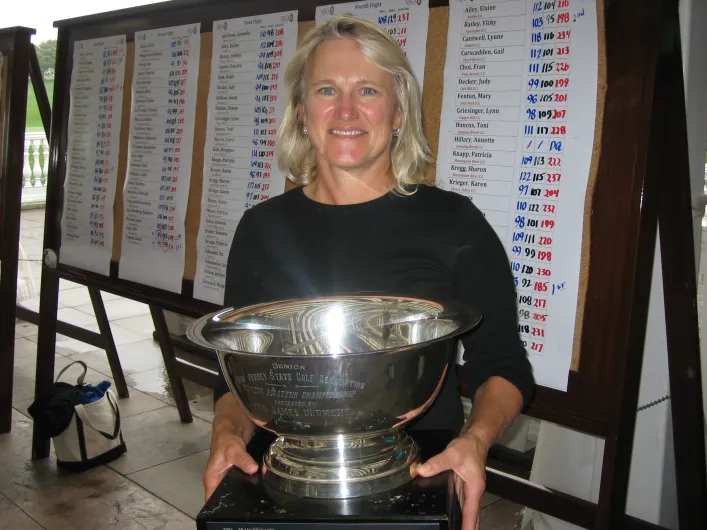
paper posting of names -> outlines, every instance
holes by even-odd
[[[73,63],[70,90],[70,110],[68,126],[67,170],[65,178],[60,262],[104,275],[109,275],[113,241],[113,208],[116,188],[125,65],[126,39],[125,35],[74,42]]]
[[[288,93],[284,81],[285,68],[296,50],[298,26],[297,11],[290,11],[214,22],[213,45],[204,164],[200,227],[197,242],[197,263],[194,286],[194,298],[223,304],[227,261],[234,233],[245,210],[284,191],[285,178],[278,168],[275,151],[277,132],[287,106]]]
[[[132,88],[132,104],[128,172],[124,188],[123,234],[119,272],[120,278],[138,282],[177,293],[181,292],[185,255],[185,218],[190,181],[200,49],[200,23],[135,33],[135,66]]]
[[[594,139],[598,58],[596,6],[592,0],[487,0],[483,1],[451,0],[442,113],[437,170],[439,186],[469,196],[493,226],[507,250],[516,283],[519,327],[538,384],[565,391],[571,362],[578,291],[584,207]]]
[[[315,23],[319,25],[335,17],[350,14],[356,17],[376,22],[385,29],[396,40],[406,55],[421,89],[423,87],[429,15],[429,0],[381,0],[379,1],[363,1],[321,6],[316,8]]]

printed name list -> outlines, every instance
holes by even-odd
[[[287,90],[284,80],[284,71],[296,48],[298,27],[295,11],[214,22],[211,71],[200,226],[197,242],[197,264],[193,297],[219,304],[223,303],[227,261],[234,233],[245,210],[283,192],[285,179],[278,167],[275,153],[277,132],[287,105]]]
[[[200,44],[200,24],[138,32],[135,36],[135,69],[132,88],[132,103],[128,174],[124,188],[123,234],[119,276],[124,279],[138,282],[174,292],[181,292],[185,255],[184,227],[191,171]]]
[[[67,172],[64,185],[64,198],[62,224],[62,242],[59,262],[104,275],[109,275],[113,238],[113,207],[116,188],[126,49],[125,35],[99,39],[78,41],[74,44],[67,154]]]
[[[437,175],[440,186],[470,197],[496,231],[507,250],[517,290],[519,332],[529,355],[539,384],[565,391],[572,354],[578,291],[584,206],[594,138],[598,55],[595,2],[577,0],[487,0],[483,1],[455,0],[450,3],[450,19],[440,135]]]

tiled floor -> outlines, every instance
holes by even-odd
[[[201,508],[203,497],[201,476],[207,460],[212,416],[210,390],[187,382],[194,420],[190,425],[181,423],[170,392],[159,348],[152,338],[152,324],[148,308],[143,304],[104,293],[103,298],[131,396],[120,400],[123,432],[129,451],[111,464],[79,474],[65,474],[58,471],[53,458],[35,462],[30,459],[32,425],[26,409],[33,401],[37,327],[23,322],[16,324],[15,361],[13,399],[13,427],[11,432],[0,437],[0,529],[91,529],[107,525],[117,529],[193,529],[195,516]],[[56,372],[77,359],[89,365],[88,383],[112,379],[104,351],[61,335],[57,339]],[[26,259],[22,273],[30,276],[38,292],[44,210],[27,210],[22,214],[21,243]],[[87,290],[82,286],[61,280],[58,314],[62,320],[98,331]],[[487,494],[481,516],[481,529],[486,530],[513,530],[520,506]],[[22,301],[28,307],[38,309],[38,296]],[[65,374],[70,378],[79,372],[74,366]],[[32,286],[24,283],[26,293]]]

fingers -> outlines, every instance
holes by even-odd
[[[246,450],[244,445],[238,444],[231,444],[226,451],[226,459],[229,464],[238,468],[247,474],[253,474],[258,470],[259,466]]]
[[[461,462],[459,452],[454,447],[450,446],[442,452],[431,458],[426,462],[418,467],[417,471],[420,476],[427,477],[433,476],[445,471],[456,468],[455,467]]]
[[[484,490],[484,484],[475,482],[464,484],[464,497],[462,507],[462,530],[478,530],[480,523],[480,506]]]
[[[247,474],[252,474],[258,471],[259,467],[255,461],[247,452],[245,442],[238,436],[234,436],[221,437],[212,447],[210,456],[203,477],[203,482],[205,493],[205,499],[208,500],[230,469],[235,466]]]

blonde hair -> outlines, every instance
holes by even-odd
[[[317,47],[327,39],[348,38],[356,42],[364,55],[368,60],[393,76],[400,122],[399,136],[392,136],[390,154],[392,175],[395,181],[394,190],[402,194],[410,194],[406,186],[425,183],[424,165],[431,160],[430,150],[422,129],[421,104],[421,94],[418,83],[408,61],[397,42],[376,24],[350,16],[340,16],[311,30],[302,40],[285,73],[285,81],[289,89],[289,102],[278,135],[278,164],[284,175],[298,185],[307,185],[316,179],[316,154],[299,121],[298,106],[304,103],[305,85],[309,62]]]

